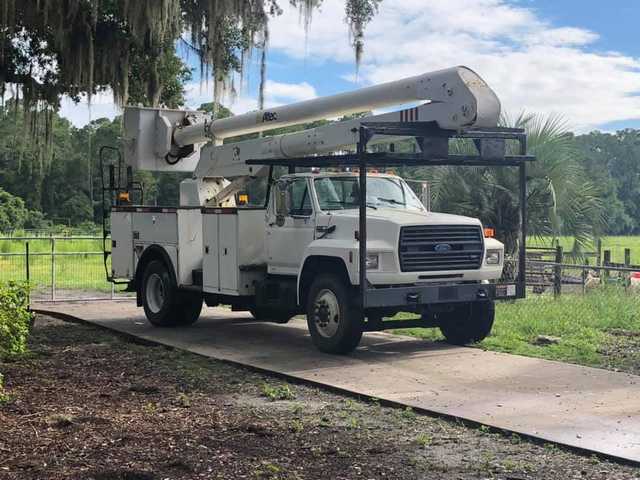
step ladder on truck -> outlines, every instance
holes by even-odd
[[[509,283],[500,282],[505,262],[504,245],[486,233],[479,219],[429,211],[401,177],[380,172],[399,166],[437,166],[442,165],[511,167],[519,170],[521,224],[518,262],[524,266],[526,231],[526,163],[534,158],[527,155],[524,130],[497,127],[501,105],[496,95],[476,73],[465,67],[456,67],[350,92],[222,119],[201,112],[134,107],[125,108],[123,145],[126,185],[111,176],[105,189],[114,200],[110,212],[111,240],[109,280],[128,284],[151,324],[163,327],[188,326],[198,319],[203,303],[250,311],[256,319],[284,323],[296,315],[305,313],[312,341],[322,352],[347,353],[356,348],[364,332],[394,328],[439,327],[447,341],[458,345],[479,341],[489,334],[494,320],[494,300],[525,297],[524,267]],[[133,205],[129,197],[133,170],[192,172],[192,176],[180,183],[180,206],[168,207]],[[333,123],[293,133],[235,142],[224,139],[358,112],[411,104],[418,106]],[[242,191],[257,178],[266,182],[265,204],[250,207]],[[417,153],[373,152],[373,145],[386,145],[413,137],[419,147]],[[470,139],[477,149],[473,155],[450,154],[451,139]],[[412,312],[416,318],[407,320],[390,319],[399,312]]]

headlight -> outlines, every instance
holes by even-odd
[[[366,269],[369,270],[373,270],[378,269],[379,263],[379,255],[377,254],[368,254],[366,257]]]
[[[501,262],[501,250],[487,250],[485,263],[488,265],[499,265]]]

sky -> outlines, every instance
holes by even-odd
[[[271,21],[267,66],[266,105],[273,106],[345,91],[457,65],[465,65],[476,71],[498,93],[504,112],[513,118],[522,112],[562,115],[570,129],[579,133],[595,130],[612,131],[628,127],[640,129],[640,42],[636,33],[640,12],[640,0],[419,0],[382,0],[379,12],[366,30],[364,57],[357,73],[344,16],[344,0],[325,0],[313,16],[310,27],[306,33],[298,11],[281,0],[284,13]],[[66,98],[63,102],[61,114],[80,127],[92,119],[119,114],[109,93],[93,98],[91,109],[84,103],[76,105]],[[239,93],[235,99],[225,98],[223,102],[236,114],[256,109],[259,74],[257,53],[247,67]],[[211,85],[200,78],[196,58],[184,58],[195,69],[193,81],[186,86],[187,106],[194,108],[213,98]]]

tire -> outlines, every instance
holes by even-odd
[[[199,317],[202,306],[202,296],[195,292],[184,292],[178,291],[175,279],[163,261],[155,260],[150,262],[144,270],[142,288],[143,307],[147,318],[152,325],[162,327],[188,326],[194,323]]]
[[[250,308],[250,312],[255,319],[260,321],[264,321],[271,322],[279,324],[286,324],[296,314],[289,311],[270,307],[255,307],[251,309]]]
[[[196,322],[199,318],[201,313],[203,302],[202,295],[197,292],[191,292],[183,291],[178,293],[178,307],[175,315],[178,319],[178,323],[175,325],[182,326],[189,326]]]
[[[345,354],[354,350],[358,345],[362,337],[364,325],[358,310],[350,305],[350,286],[345,284],[339,276],[331,274],[319,275],[313,282],[307,296],[307,323],[314,344],[320,351],[336,354]]]
[[[464,345],[479,342],[488,336],[491,331],[493,325],[495,314],[495,305],[493,301],[482,301],[462,304],[460,306],[456,306],[452,312],[438,313],[436,317],[441,331],[448,343],[456,345]]]

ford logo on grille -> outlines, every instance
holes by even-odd
[[[439,252],[447,252],[451,250],[452,248],[450,244],[442,243],[438,244],[436,244],[434,248],[434,251]]]

